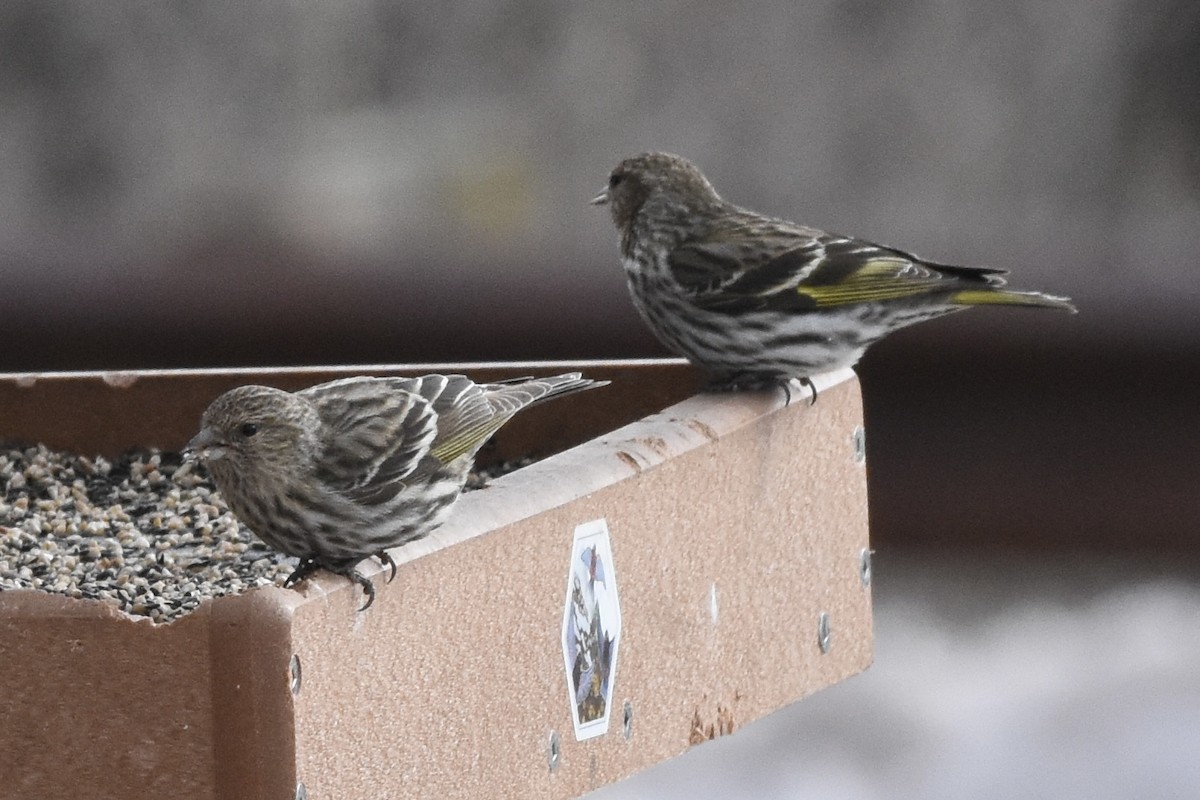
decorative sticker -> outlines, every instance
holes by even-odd
[[[567,583],[567,594],[563,622],[562,642],[572,716],[577,741],[602,735],[608,731],[621,630],[621,618],[609,532],[604,518],[579,525],[575,530]]]

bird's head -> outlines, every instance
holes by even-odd
[[[312,452],[320,424],[316,411],[306,399],[281,390],[263,386],[251,385],[230,390],[214,400],[203,415],[200,430],[184,448],[185,456],[208,462],[224,462],[220,468],[242,471],[252,470],[268,472],[277,476],[292,471]]]
[[[643,210],[651,214],[677,219],[704,212],[722,203],[721,198],[699,169],[685,159],[675,155],[664,153],[644,153],[624,159],[611,173],[607,185],[590,203],[597,205],[607,205],[617,229],[626,230]]]

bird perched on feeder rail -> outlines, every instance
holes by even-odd
[[[375,587],[354,568],[363,559],[376,555],[396,575],[396,565],[386,550],[423,537],[443,523],[460,494],[476,455],[485,442],[518,412],[534,403],[607,384],[572,373],[545,378],[526,378],[482,385],[462,375],[429,375],[414,378],[356,377],[325,383],[293,393],[264,386],[240,386],[220,396],[204,412],[199,433],[186,446],[184,455],[202,460],[229,507],[263,542],[301,562],[284,584],[289,587],[323,567],[360,585],[367,597],[363,611],[374,601]]]
[[[700,170],[683,158],[665,153],[647,153],[624,159],[611,173],[606,186],[591,202],[608,206],[620,236],[620,253],[634,306],[662,343],[711,373],[711,389],[753,389],[787,385],[792,378],[810,384],[812,375],[856,364],[871,344],[902,327],[977,305],[1029,306],[1076,311],[1067,298],[1004,288],[1003,270],[941,264],[892,248],[748,211],[722,199]]]

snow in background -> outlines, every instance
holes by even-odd
[[[1148,563],[1049,555],[1043,561],[966,559],[929,563],[877,554],[875,575],[876,663],[865,673],[628,780],[588,795],[589,800],[715,797],[763,800],[920,798],[930,800],[1033,798],[1195,798],[1200,794],[1200,586],[1195,572]]]

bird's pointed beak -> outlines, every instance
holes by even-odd
[[[181,452],[185,460],[217,460],[225,454],[224,443],[212,428],[205,427],[189,441]]]
[[[610,200],[608,188],[607,187],[589,201],[591,205],[606,205]]]

